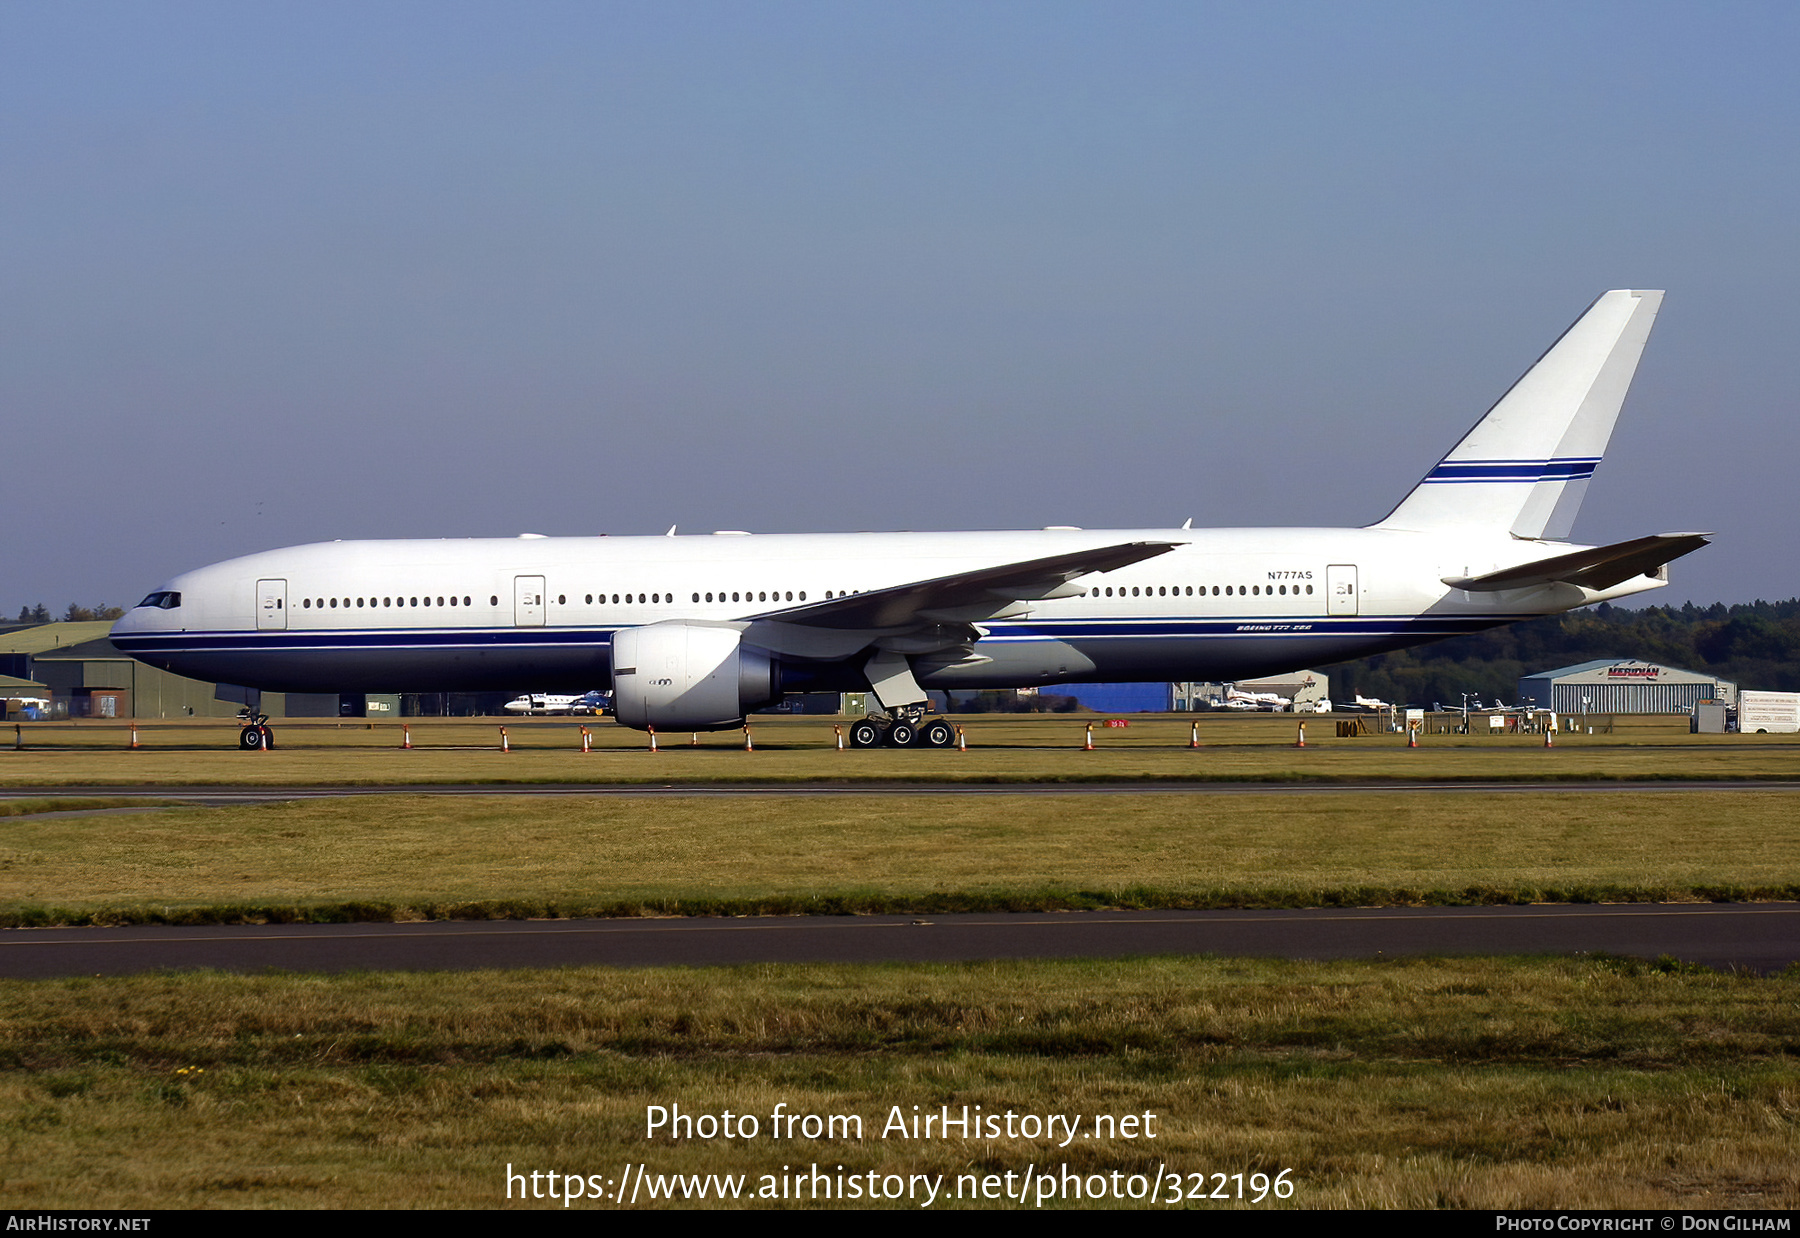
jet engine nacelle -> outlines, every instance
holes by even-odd
[[[779,662],[767,651],[743,644],[737,629],[684,621],[670,621],[617,631],[612,638],[612,680],[617,721],[637,729],[699,730],[739,726],[747,712],[781,699]]]

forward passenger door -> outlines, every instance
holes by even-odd
[[[256,608],[256,625],[259,630],[284,630],[288,627],[285,607],[286,593],[286,579],[258,580],[257,585]]]

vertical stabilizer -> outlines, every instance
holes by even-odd
[[[1603,455],[1662,298],[1662,291],[1615,290],[1605,293],[1592,306],[1377,527],[1426,530],[1463,527],[1506,529],[1519,538],[1562,540],[1568,536],[1589,480]]]

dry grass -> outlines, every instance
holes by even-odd
[[[96,812],[122,808],[138,809],[179,805],[179,801],[137,797],[100,797],[62,796],[58,797],[31,797],[0,799],[0,817],[27,816],[48,813]]]
[[[1456,794],[1347,793],[1211,794],[1203,792],[1117,796],[503,797],[353,796],[223,808],[179,808],[144,814],[10,819],[0,850],[0,911],[11,923],[173,917],[207,907],[230,919],[364,903],[372,915],[635,913],[644,909],[682,911],[948,909],[960,906],[1218,905],[1566,898],[1794,897],[1800,877],[1799,795],[1781,791]]]
[[[1549,753],[1536,736],[1428,736],[1419,750],[1408,750],[1399,735],[1336,739],[1328,718],[1309,722],[1305,751],[1294,749],[1297,720],[1292,716],[1202,718],[1202,749],[1187,748],[1191,719],[1166,714],[1135,718],[1127,729],[1095,729],[1096,752],[1082,752],[1083,716],[964,717],[971,751],[835,751],[831,719],[758,719],[753,726],[756,752],[746,753],[738,731],[701,736],[697,749],[686,734],[662,736],[663,751],[652,757],[641,734],[589,719],[597,748],[581,754],[579,722],[548,720],[507,722],[512,753],[499,753],[499,722],[420,719],[410,724],[415,750],[402,752],[398,723],[289,722],[276,724],[277,750],[266,754],[235,751],[236,730],[213,722],[165,723],[140,727],[141,751],[127,750],[128,731],[116,723],[24,724],[25,750],[0,747],[0,786],[339,785],[490,782],[612,783],[948,780],[976,782],[1163,779],[1338,780],[1409,778],[1473,780],[1576,779],[1779,779],[1800,777],[1800,746],[1789,736],[1692,736],[1674,729],[1637,728],[1606,735],[1564,735]]]
[[[818,1164],[859,1173],[1001,1173],[1067,1165],[1082,1172],[1293,1172],[1296,1206],[1532,1208],[1796,1207],[1800,1085],[1794,1071],[1800,978],[1731,976],[1600,960],[1301,963],[1155,959],[1127,962],[318,976],[179,976],[0,984],[0,1118],[9,1166],[0,1195],[6,1207],[491,1206],[504,1203],[504,1166],[616,1177],[627,1162],[660,1172],[750,1174]],[[1019,1113],[1158,1114],[1158,1140],[883,1140],[878,1134],[891,1107],[966,1105]],[[762,1115],[758,1140],[645,1140],[646,1106]],[[863,1116],[863,1139],[772,1141],[766,1117],[780,1102],[791,1111]]]

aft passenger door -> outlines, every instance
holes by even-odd
[[[256,625],[259,630],[284,630],[288,627],[285,607],[286,593],[286,579],[259,580],[257,584],[256,607]]]
[[[1327,616],[1358,616],[1358,568],[1354,565],[1329,565],[1327,569]]]
[[[515,578],[515,626],[545,626],[545,578],[541,576],[520,576]]]

